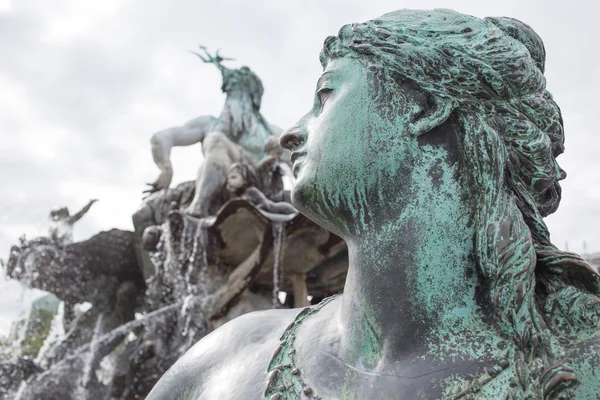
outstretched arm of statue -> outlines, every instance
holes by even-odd
[[[170,152],[172,147],[177,146],[188,146],[197,143],[202,142],[207,133],[212,131],[216,121],[216,118],[212,116],[202,116],[191,120],[182,126],[167,129],[157,132],[152,136],[151,141],[152,155],[155,163],[161,171],[158,178],[152,183],[147,183],[150,187],[143,193],[152,193],[165,188],[168,188],[172,179],[173,171],[170,159]]]
[[[95,199],[91,199],[86,206],[85,206],[78,212],[74,215],[69,218],[69,224],[72,225],[82,218],[89,210],[93,204],[97,201],[99,200]]]

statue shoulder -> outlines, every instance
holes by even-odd
[[[264,392],[266,385],[268,363],[279,342],[279,338],[289,323],[296,317],[298,310],[271,310],[254,312],[238,317],[212,332],[197,343],[165,373],[148,396],[148,400],[204,399],[213,398],[242,399],[260,397]],[[230,382],[237,382],[233,386]]]
[[[184,126],[189,129],[199,127],[210,130],[218,121],[216,117],[209,115],[205,115],[203,116],[197,117],[185,123]]]

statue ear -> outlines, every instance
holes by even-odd
[[[411,120],[408,128],[411,134],[415,136],[419,136],[426,133],[443,124],[450,116],[455,108],[455,102],[449,99],[441,98],[443,99],[437,98],[430,94],[426,94],[419,102],[420,110]]]

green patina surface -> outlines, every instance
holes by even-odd
[[[365,23],[342,27],[338,36],[327,39],[322,54],[324,73],[317,86],[314,107],[295,127],[304,134],[296,147],[303,149],[293,194],[294,202],[303,213],[347,239],[351,255],[350,286],[345,293],[363,313],[350,334],[347,362],[373,370],[395,364],[425,362],[450,369],[461,362],[488,365],[482,373],[448,373],[433,384],[448,398],[515,399],[598,398],[600,383],[597,367],[600,278],[577,255],[562,252],[552,245],[543,218],[556,210],[561,196],[559,182],[565,175],[554,159],[563,151],[564,134],[560,110],[545,88],[545,52],[541,40],[529,26],[510,18],[477,18],[447,10],[423,11],[402,10]],[[394,332],[382,311],[386,308],[393,315],[408,304],[413,311],[400,313],[408,319],[395,321],[398,326],[414,324],[423,332],[417,354],[391,363],[388,359]],[[339,399],[355,399],[357,371],[345,371],[345,381],[339,383]],[[275,393],[283,399],[293,399],[304,385],[292,379],[276,392],[267,390],[267,399]],[[404,292],[389,296],[387,291],[396,279]],[[292,361],[278,355],[269,370]],[[422,398],[429,398],[432,388],[415,392]],[[368,285],[382,292],[359,291]]]

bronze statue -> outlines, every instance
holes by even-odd
[[[291,201],[299,211],[347,241],[350,265],[343,295],[302,310],[268,310],[239,317],[204,338],[169,370],[149,395],[149,399],[521,399],[597,399],[600,388],[599,275],[577,255],[560,251],[551,242],[543,218],[556,210],[560,199],[559,181],[566,176],[554,159],[563,151],[564,132],[560,110],[545,88],[545,51],[541,39],[528,25],[511,18],[477,18],[447,10],[421,11],[401,10],[364,23],[343,26],[338,35],[326,38],[321,57],[324,73],[318,81],[313,109],[281,136],[282,146],[291,150],[295,180]]]
[[[219,118],[211,116],[202,116],[194,119],[181,126],[159,131],[152,136],[152,153],[155,163],[162,170],[156,181],[150,184],[149,193],[168,188],[171,182],[173,172],[169,157],[172,146],[186,146],[201,142],[204,159],[198,173],[194,200],[188,208],[188,212],[198,217],[213,215],[220,206],[218,202],[219,194],[226,181],[226,172],[229,166],[236,162],[245,162],[254,165],[263,157],[263,144],[270,136],[279,134],[282,130],[268,123],[259,112],[264,88],[259,78],[246,66],[236,69],[229,69],[221,63],[226,59],[218,55],[211,56],[204,47],[200,47],[204,54],[194,53],[205,62],[214,64],[220,69],[223,79],[222,90],[227,96],[223,110]]]
[[[77,213],[71,216],[67,207],[63,207],[58,209],[52,210],[49,215],[50,223],[50,237],[56,244],[63,245],[69,244],[73,242],[73,225],[77,222],[88,212],[93,204],[99,200],[95,199],[92,199]]]
[[[285,201],[275,202],[271,200],[261,191],[255,186],[257,178],[250,165],[242,163],[235,163],[230,166],[227,175],[227,181],[226,188],[232,198],[238,197],[248,201],[253,204],[259,209],[276,214],[294,214],[298,212],[292,205]]]
[[[54,292],[65,304],[52,323],[52,328],[40,346],[35,362],[40,369],[27,374],[25,383],[19,381],[19,374],[0,381],[0,391],[23,400],[43,398],[145,398],[160,376],[203,336],[241,314],[258,310],[307,306],[342,290],[348,265],[346,244],[341,239],[299,214],[290,203],[290,193],[283,179],[290,174],[289,151],[285,151],[258,112],[262,87],[258,78],[247,68],[229,70],[221,66],[222,57],[205,55],[222,69],[227,96],[226,109],[213,128],[218,131],[206,133],[196,126],[159,132],[153,139],[155,156],[168,179],[168,148],[183,137],[202,139],[206,157],[199,182],[185,182],[171,188],[155,185],[133,216],[134,232],[115,230],[100,233],[85,241],[74,243],[43,237],[28,241],[23,238],[21,245],[12,247],[6,274],[30,286]],[[91,204],[72,218],[66,209],[53,213],[53,218],[69,227],[90,208]],[[93,306],[81,314],[74,312],[83,300]],[[280,292],[286,292],[285,302],[280,301]],[[61,318],[66,334],[59,332]]]

